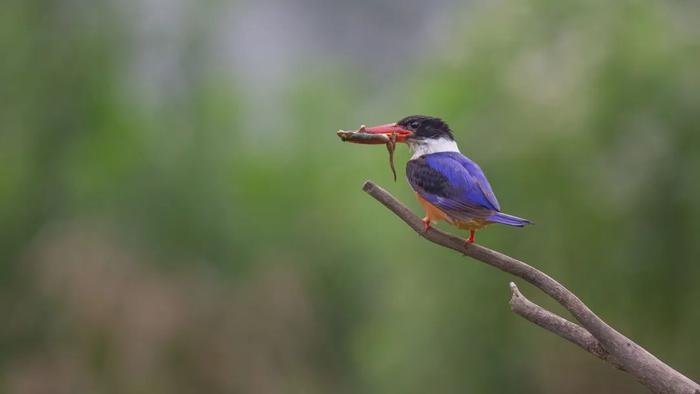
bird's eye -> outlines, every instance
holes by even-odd
[[[412,122],[411,122],[409,126],[413,129],[415,130],[416,129],[419,127],[419,123],[418,121],[414,121]]]

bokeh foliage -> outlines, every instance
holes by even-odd
[[[450,122],[465,153],[483,165],[505,210],[537,222],[523,231],[495,226],[479,234],[478,241],[534,264],[564,282],[605,319],[681,371],[699,379],[700,286],[700,204],[700,7],[696,2],[526,0],[473,3],[454,14],[448,33],[432,51],[417,53],[413,67],[400,69],[376,91],[377,80],[346,63],[311,63],[283,85],[273,106],[256,107],[244,82],[206,61],[218,51],[208,46],[220,2],[195,4],[180,36],[174,83],[149,100],[134,93],[134,49],[141,38],[129,21],[135,10],[118,2],[52,2],[8,0],[0,8],[0,306],[6,321],[0,327],[0,388],[7,393],[61,392],[148,393],[196,392],[531,393],[642,392],[631,379],[512,315],[507,307],[509,277],[424,242],[359,190],[362,180],[371,177],[417,209],[406,183],[392,183],[384,149],[339,144],[333,130],[394,120],[412,113],[437,114]],[[557,308],[531,288],[523,288],[535,301]],[[399,163],[409,156],[401,149]]]

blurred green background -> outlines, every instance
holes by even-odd
[[[479,233],[478,242],[534,264],[566,284],[607,321],[688,376],[700,379],[700,285],[700,3],[695,1],[564,1],[542,0],[395,2],[385,0],[352,2],[307,0],[236,1],[152,0],[60,1],[5,0],[0,7],[0,306],[0,393],[645,393],[633,379],[509,312],[509,276],[426,242],[359,189],[364,179],[374,179],[419,212],[419,207],[402,176],[393,183],[384,148],[340,144],[334,130],[390,122],[414,113],[439,116],[451,123],[463,152],[484,167],[505,211],[534,220],[536,225],[522,230],[493,226]],[[531,299],[562,312],[535,289],[517,281]],[[401,175],[409,152],[402,146],[396,156]]]

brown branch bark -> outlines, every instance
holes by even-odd
[[[624,371],[624,368],[615,357],[609,354],[600,344],[598,340],[594,337],[584,328],[554,313],[549,311],[527,299],[519,290],[515,283],[511,282],[511,298],[510,303],[512,311],[529,321],[573,343],[599,358],[610,363],[617,368]]]
[[[422,221],[388,192],[370,181],[366,181],[362,189],[376,199],[393,212],[419,234],[431,242],[456,251],[523,279],[535,286],[560,303],[579,322],[580,326],[558,316],[529,301],[518,291],[517,287],[512,287],[511,305],[516,313],[530,321],[572,342],[614,366],[629,373],[654,393],[665,393],[700,394],[700,385],[669,366],[631,340],[615,330],[594,313],[573,293],[548,275],[521,261],[476,244],[469,244],[463,239],[434,228],[424,231]]]

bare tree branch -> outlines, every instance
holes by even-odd
[[[571,313],[581,326],[576,325],[540,307],[526,299],[515,289],[517,308],[516,313],[578,345],[616,367],[629,373],[654,393],[664,393],[700,394],[700,385],[673,369],[640,346],[611,327],[590,310],[576,295],[548,275],[521,261],[479,245],[466,243],[464,239],[451,235],[434,228],[424,231],[422,221],[388,192],[372,182],[366,181],[362,189],[376,199],[393,212],[419,234],[434,243],[453,250],[526,280],[553,298]],[[595,354],[596,347],[602,352]],[[524,311],[522,315],[518,310]]]
[[[612,364],[617,368],[624,371],[624,367],[600,345],[599,341],[594,337],[585,329],[578,325],[567,320],[554,313],[549,311],[527,299],[520,291],[515,283],[511,282],[510,285],[512,295],[510,300],[511,310],[527,320],[571,342],[575,344],[599,358]]]

